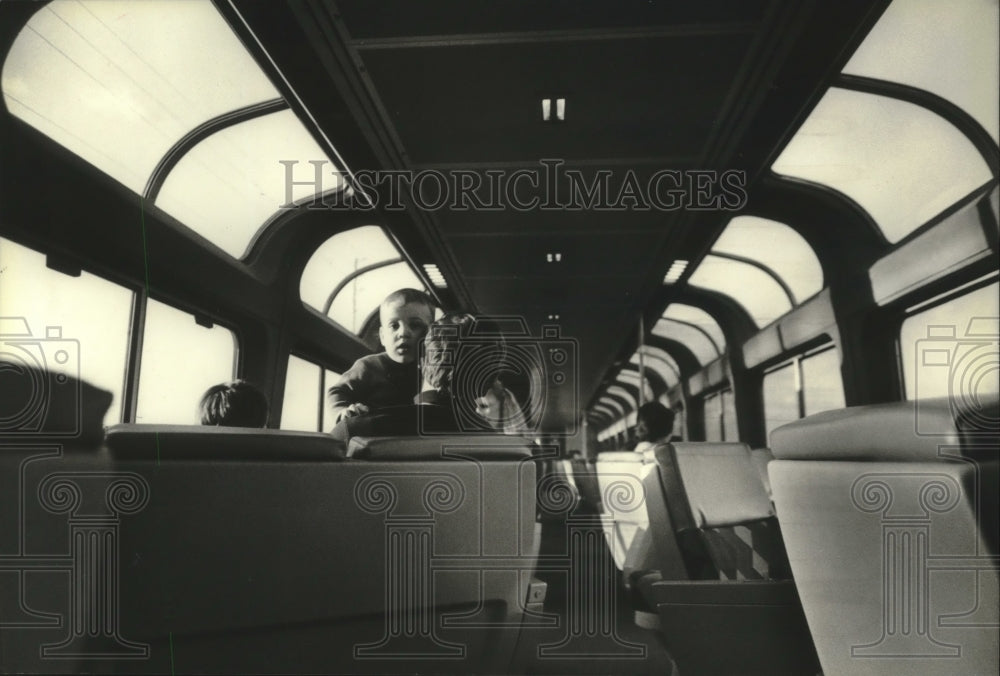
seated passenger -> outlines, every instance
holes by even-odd
[[[334,421],[339,422],[348,418],[367,414],[381,408],[410,404],[421,388],[417,364],[418,348],[433,320],[434,308],[431,299],[421,291],[405,288],[389,294],[379,307],[380,320],[379,337],[385,351],[364,357],[356,361],[328,391],[328,401],[333,410]]]
[[[211,386],[203,396],[199,405],[201,425],[263,428],[267,424],[269,405],[266,396],[256,386],[242,380]]]
[[[515,435],[527,431],[528,426],[522,407],[513,393],[505,387],[502,381],[498,377],[484,394],[476,399],[476,411],[493,429],[508,435]]]
[[[475,320],[471,315],[446,315],[431,325],[424,341],[424,353],[420,365],[422,388],[411,405],[386,408],[374,415],[343,418],[331,431],[332,436],[346,447],[351,438],[357,436],[409,436],[425,434],[490,431],[493,426],[475,416],[479,408],[476,401],[487,393],[482,392],[477,396],[458,384],[478,381],[463,369],[460,357],[464,342],[478,347],[482,345],[482,339],[469,340]],[[474,418],[481,424],[474,428],[468,423]],[[487,381],[494,384],[497,379],[491,378]]]
[[[658,443],[670,441],[674,422],[674,412],[659,402],[653,401],[640,406],[637,412],[637,422],[635,431],[638,442],[633,450],[637,452],[644,452]]]

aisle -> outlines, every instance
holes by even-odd
[[[598,526],[585,533],[577,533],[577,548],[566,548],[565,537],[550,529],[543,541],[541,568],[537,576],[548,583],[544,614],[534,619],[542,626],[526,626],[522,631],[514,664],[517,673],[537,675],[600,674],[651,675],[666,676],[672,673],[672,663],[658,633],[635,626],[633,600],[622,584],[621,573],[614,567]],[[545,560],[558,561],[568,549],[572,550],[572,570],[546,570]]]

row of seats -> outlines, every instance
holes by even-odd
[[[822,413],[777,429],[772,436],[773,461],[768,450],[749,451],[743,444],[681,443],[660,445],[651,453],[601,453],[596,464],[608,519],[605,536],[616,562],[626,574],[649,565],[659,573],[641,577],[640,591],[659,614],[663,634],[682,673],[808,673],[845,674],[996,674],[1000,633],[1000,511],[998,457],[1000,446],[1000,405],[996,400],[963,402],[944,399],[854,407]],[[644,494],[620,490],[641,481]]]
[[[815,673],[819,667],[791,576],[770,498],[761,471],[762,465],[743,443],[661,443],[644,453],[624,452],[601,453],[595,462],[606,512],[605,535],[614,559],[627,580],[636,580],[643,600],[658,615],[665,642],[682,673],[716,674]]]
[[[97,434],[111,395],[77,382],[64,405],[50,398],[44,423],[0,439],[0,648],[4,669],[29,672],[76,671],[135,673],[278,673],[509,672],[527,603],[540,599],[531,575],[537,569],[539,536],[536,524],[536,468],[526,441],[504,437],[357,440],[347,459],[328,435],[280,431],[159,425],[117,425]]]

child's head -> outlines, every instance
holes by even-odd
[[[263,428],[267,423],[269,405],[266,397],[258,388],[242,380],[237,380],[232,382],[216,385],[208,389],[201,399],[200,406],[201,424],[207,425]]]
[[[657,401],[651,401],[638,408],[637,415],[636,436],[638,441],[654,441],[668,437],[673,429],[675,415],[673,411]]]
[[[434,317],[434,309],[430,298],[421,291],[407,288],[396,291],[387,296],[380,307],[380,319],[379,338],[387,354],[393,361],[404,364],[414,363],[418,355],[418,347]]]

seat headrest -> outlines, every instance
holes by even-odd
[[[134,460],[234,460],[295,461],[338,461],[344,458],[342,449],[329,435],[320,433],[235,427],[152,424],[116,424],[106,430],[106,443],[114,458]]]
[[[898,461],[937,461],[962,456],[996,456],[997,439],[1000,435],[997,399],[989,400],[975,409],[958,406],[951,399],[933,399],[853,407],[820,413],[780,427],[772,432],[771,447],[776,458],[787,459]]]
[[[532,446],[527,440],[515,436],[493,435],[471,435],[467,436],[444,435],[436,436],[356,437],[350,439],[346,456],[353,458],[382,461],[418,461],[438,459],[445,460],[519,460],[532,457]]]
[[[771,503],[757,470],[752,463],[749,448],[743,443],[687,442],[671,443],[678,470],[696,528],[712,528],[736,525],[775,516]]]
[[[644,454],[631,451],[606,451],[598,454],[596,461],[601,462],[639,463],[644,463]]]

